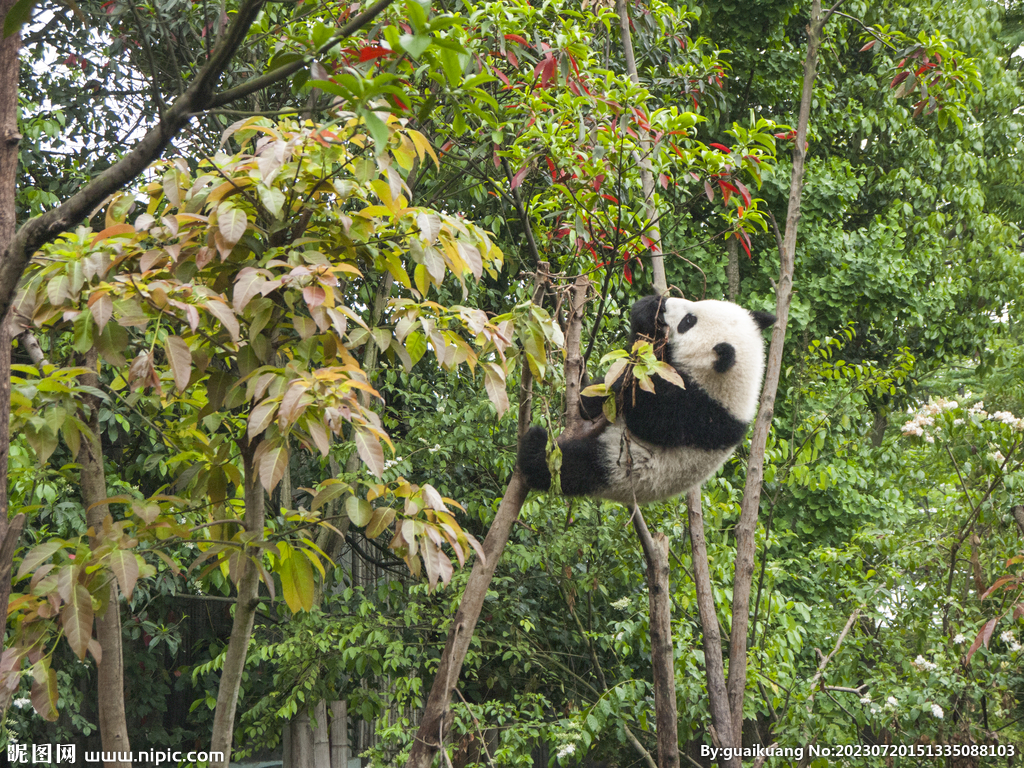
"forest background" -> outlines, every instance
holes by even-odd
[[[473,566],[489,568],[441,745],[453,765],[669,765],[657,740],[645,561],[626,508],[549,494],[518,498],[507,544],[482,556],[503,500],[512,505],[517,432],[532,420],[561,428],[572,364],[600,380],[627,338],[629,306],[653,288],[659,261],[676,296],[728,299],[775,312],[783,235],[797,237],[777,396],[765,444],[741,451],[701,492],[707,551],[694,550],[693,509],[680,499],[643,509],[646,524],[669,539],[672,680],[682,762],[709,765],[700,745],[968,745],[957,766],[1004,760],[1024,741],[1021,449],[1024,408],[1021,333],[1021,7],[978,0],[817,4],[778,2],[616,3],[435,2],[39,2],[6,0],[0,66],[0,309],[9,314],[0,355],[5,461],[0,583],[11,589],[0,681],[4,746],[73,743],[83,750],[216,749],[235,759],[285,752],[294,766],[320,747],[330,706],[354,750],[375,766],[406,764],[437,671]],[[748,457],[764,462],[744,661],[730,727],[712,712],[714,654],[735,666],[733,583]],[[805,128],[798,117],[809,50],[817,55]],[[802,218],[788,220],[796,157],[803,168]],[[697,584],[707,570],[715,612],[701,617]]]

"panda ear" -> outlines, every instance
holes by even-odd
[[[777,319],[775,315],[769,312],[757,310],[750,313],[761,330],[764,330],[774,325]]]
[[[661,314],[664,299],[659,296],[648,296],[639,300],[633,305],[630,316],[631,328],[630,344],[636,341],[639,336],[646,336],[652,341],[657,339],[658,321]]]
[[[718,358],[713,367],[716,372],[720,373],[724,373],[731,369],[735,363],[736,359],[735,347],[727,342],[721,342],[713,347],[713,351],[717,354]]]

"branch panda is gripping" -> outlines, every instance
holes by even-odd
[[[730,302],[710,300],[693,302],[682,299],[650,296],[636,302],[631,311],[630,348],[640,336],[652,341],[661,358],[674,367],[685,383],[685,390],[659,377],[654,377],[655,391],[652,395],[636,386],[621,394],[618,419],[604,429],[581,439],[558,439],[562,454],[561,483],[563,494],[607,499],[630,505],[668,499],[691,489],[710,477],[727,459],[743,439],[757,409],[764,366],[764,342],[761,332],[775,323],[774,314],[750,311]],[[519,448],[518,464],[531,489],[548,490],[552,478],[546,460],[547,431],[534,425],[524,435]],[[600,417],[603,397],[583,397],[580,407],[585,419]],[[618,393],[623,383],[621,378],[613,387]]]

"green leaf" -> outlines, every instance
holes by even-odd
[[[389,136],[389,132],[386,123],[382,120],[373,111],[364,111],[363,116],[368,130],[375,143],[376,153],[379,155],[384,153],[387,147]]]
[[[3,37],[7,38],[20,31],[21,27],[31,19],[32,12],[36,4],[37,0],[17,0],[8,12],[4,20],[3,29]]]
[[[250,415],[248,429],[248,435],[250,439],[254,438],[266,430],[272,421],[277,409],[279,405],[279,401],[273,400],[265,400],[254,408]]]
[[[423,35],[417,34],[403,34],[399,39],[400,46],[413,58],[417,60],[430,45],[432,41],[432,36],[428,34]]]
[[[92,604],[92,598],[88,590],[83,584],[75,583],[70,592],[68,601],[61,611],[61,621],[64,627],[66,638],[72,650],[80,660],[84,660],[92,632],[94,616]]]
[[[370,503],[364,499],[359,498],[351,495],[346,501],[345,506],[346,512],[353,524],[359,527],[365,527],[373,517],[374,511]]]
[[[315,592],[315,580],[312,567],[308,559],[300,555],[286,545],[278,545],[286,548],[276,573],[281,577],[284,598],[290,610],[294,613],[312,610]]]
[[[391,523],[395,519],[396,512],[393,508],[387,507],[373,509],[373,516],[366,527],[365,534],[368,538],[375,538],[381,534]]]
[[[218,209],[218,228],[222,236],[229,246],[234,246],[242,237],[247,229],[248,221],[245,212],[228,203],[222,203]]]
[[[16,578],[20,579],[45,561],[62,548],[63,544],[61,541],[50,541],[32,548],[25,556],[19,568]]]

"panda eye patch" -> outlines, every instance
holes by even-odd
[[[684,333],[697,324],[697,316],[692,313],[688,313],[680,322],[676,331],[681,334]]]

